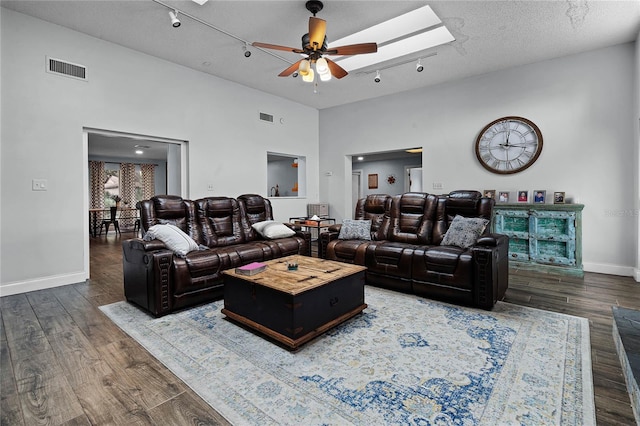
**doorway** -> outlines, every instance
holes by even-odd
[[[179,140],[91,128],[83,128],[83,181],[84,199],[83,204],[86,213],[90,209],[89,191],[89,162],[90,154],[106,158],[112,158],[122,162],[142,162],[140,154],[135,154],[136,150],[147,151],[147,158],[158,158],[163,159],[166,166],[166,171],[163,175],[165,180],[163,188],[166,193],[188,198],[188,142]],[[84,270],[86,279],[90,279],[90,219],[89,214],[84,214],[85,220]],[[90,139],[98,140],[95,145],[90,146]]]

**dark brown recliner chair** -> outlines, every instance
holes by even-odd
[[[366,247],[369,243],[363,240],[337,240],[341,228],[341,224],[331,225],[331,226],[318,237],[321,239],[321,252],[317,256],[349,263],[363,264]],[[371,194],[364,198],[359,199],[356,205],[354,219],[357,220],[371,220],[371,240],[377,240],[378,231],[382,225],[385,214],[389,211],[392,197],[385,194]],[[381,230],[382,234],[386,236],[386,230]],[[330,249],[331,254],[327,254]]]
[[[381,234],[379,239],[383,240],[367,247],[365,264],[367,268],[367,283],[408,292],[412,292],[412,259],[414,250],[418,245],[431,244],[433,231],[435,226],[434,219],[438,199],[436,195],[424,193],[407,193],[393,197],[390,210],[383,227],[389,228],[385,234]]]
[[[257,241],[262,245],[268,246],[270,250],[270,258],[278,258],[301,253],[311,256],[311,251],[310,239],[307,241],[302,238],[292,238],[269,240],[262,238],[252,227],[253,224],[266,220],[273,220],[273,214],[270,200],[256,194],[246,194],[238,197],[238,201],[243,213],[242,217],[245,221],[243,227],[247,241]],[[309,232],[302,233],[299,229],[287,223],[283,224],[297,232],[299,236],[310,236]],[[307,252],[305,246],[307,246],[309,251]]]

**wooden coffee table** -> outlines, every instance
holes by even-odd
[[[305,256],[296,255],[264,262],[268,266],[264,272],[251,276],[237,274],[233,269],[225,271],[224,300],[224,307],[221,312],[229,318],[247,326],[273,339],[291,349],[296,349],[303,344],[333,327],[362,312],[367,306],[364,302],[364,275],[365,267]],[[286,264],[293,261],[299,264],[297,271],[289,271]]]

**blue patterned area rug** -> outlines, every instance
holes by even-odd
[[[227,320],[221,313],[222,301],[156,319],[124,301],[101,307],[105,314],[165,365],[230,422],[239,425],[387,425],[391,424],[414,425],[594,425],[595,420],[588,323],[586,319],[499,302],[492,312],[459,307],[382,289],[366,287],[365,299],[369,306],[364,312],[305,345],[294,354]]]

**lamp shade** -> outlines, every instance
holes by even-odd
[[[311,70],[310,63],[308,60],[301,60],[298,69],[299,73],[303,78],[308,75]]]
[[[306,75],[304,75],[301,73],[303,81],[306,82],[313,82],[314,80],[315,75],[313,69],[309,69]]]
[[[329,72],[329,69],[327,61],[325,58],[318,58],[316,62],[316,71],[321,75],[322,75]]]

